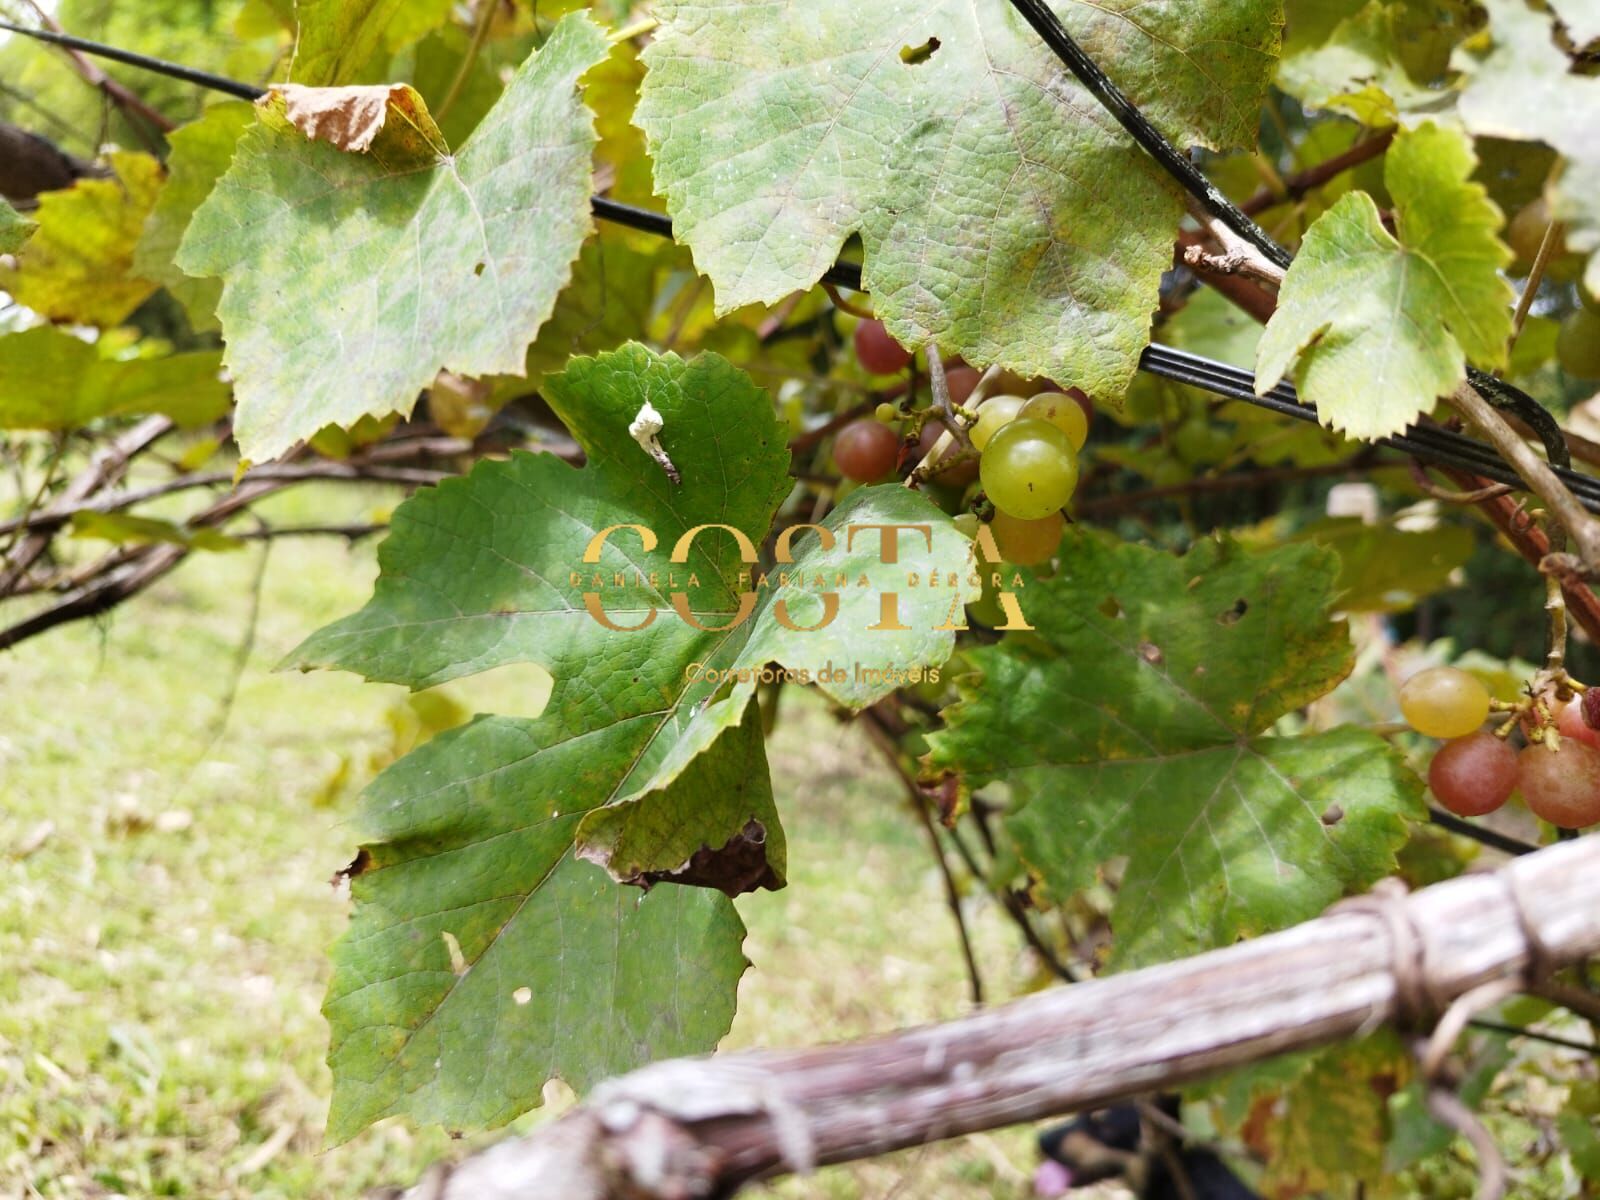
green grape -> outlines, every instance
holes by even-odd
[[[985,445],[980,462],[980,476],[985,492],[996,508],[1020,520],[1038,520],[1060,510],[1071,497],[1078,480],[1078,461],[1070,440],[1059,427],[1035,418],[1013,420],[994,434]]]
[[[979,409],[977,419],[969,430],[970,439],[976,448],[982,450],[997,431],[1015,418],[1025,402],[1021,397],[1010,395],[998,395],[989,398]]]
[[[1038,520],[1020,520],[1003,511],[997,511],[991,525],[997,548],[1006,562],[1023,566],[1034,566],[1049,561],[1054,555],[1064,535],[1066,522],[1058,511]]]
[[[953,518],[953,523],[957,531],[970,540],[976,536],[980,523],[976,515],[970,512],[961,512]]]
[[[1030,398],[1019,411],[1018,417],[1043,419],[1060,428],[1066,433],[1075,451],[1083,448],[1088,438],[1089,424],[1083,408],[1077,401],[1067,394],[1059,392],[1044,392]]]
[[[1586,285],[1580,285],[1577,290],[1582,307],[1592,313],[1600,314],[1600,299],[1593,294]]]
[[[1570,374],[1583,379],[1600,379],[1600,315],[1586,308],[1578,308],[1562,322],[1556,341],[1556,354],[1561,367]]]
[[[875,419],[884,424],[895,424],[899,419],[900,413],[896,406],[887,402],[878,404],[874,411]]]
[[[1477,730],[1488,717],[1490,709],[1490,696],[1483,684],[1475,677],[1456,668],[1438,667],[1422,671],[1408,679],[1399,691],[1399,702],[1403,716],[1413,729],[1428,736],[1447,739],[1461,738]]]

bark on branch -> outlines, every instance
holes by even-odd
[[[1438,1008],[1493,980],[1536,986],[1542,973],[1600,954],[1600,835],[1569,842],[1512,861],[1496,872],[1466,876],[1390,902],[1391,911],[1335,911],[1282,933],[1168,964],[1058,989],[943,1024],[844,1045],[788,1051],[763,1050],[659,1063],[599,1086],[585,1104],[535,1134],[499,1143],[450,1168],[438,1167],[407,1194],[414,1200],[507,1200],[558,1196],[568,1200],[682,1200],[728,1196],[751,1180],[879,1155],[926,1142],[1104,1105],[1268,1057],[1357,1035],[1401,1016],[1420,994]]]

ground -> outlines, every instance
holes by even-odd
[[[0,657],[0,1196],[354,1197],[377,1183],[409,1183],[431,1159],[463,1149],[440,1133],[389,1122],[332,1151],[320,1149],[329,1082],[319,1004],[328,973],[327,947],[346,921],[347,902],[327,881],[354,849],[344,822],[361,783],[407,733],[403,692],[338,674],[276,674],[271,667],[302,637],[365,600],[375,570],[371,546],[304,538],[273,547],[248,647],[259,547],[202,558],[101,623],[78,623]],[[728,1046],[804,1044],[850,1037],[967,1011],[965,977],[933,862],[893,783],[861,740],[815,705],[801,703],[780,728],[772,750],[773,773],[789,834],[791,887],[741,900],[751,961]],[[786,1182],[761,1195],[861,1200],[1022,1197],[1032,1166],[1028,1131],[1009,1131]],[[974,896],[968,904],[990,989],[1004,997],[1028,986],[1032,968],[993,906]],[[393,504],[389,494],[306,490],[282,499],[277,515],[291,523],[360,517]],[[508,711],[528,702],[507,679],[449,689],[462,705]]]

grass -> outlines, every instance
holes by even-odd
[[[305,634],[364,601],[375,571],[371,547],[301,539],[274,546],[261,590],[259,624],[229,701],[253,602],[258,549],[201,558],[102,622],[64,628],[0,656],[0,1196],[354,1197],[373,1184],[410,1182],[430,1160],[462,1149],[439,1132],[388,1122],[339,1148],[320,1150],[329,1085],[320,1001],[328,973],[326,949],[346,921],[346,902],[327,882],[354,849],[343,823],[360,783],[409,736],[403,692],[337,674],[275,675],[270,667]],[[966,1011],[966,982],[936,872],[895,785],[856,733],[802,700],[777,734],[770,756],[790,837],[791,888],[742,899],[751,961],[729,1046],[802,1044],[851,1037]],[[767,1195],[838,1199],[1021,1197],[1031,1164],[1026,1131],[953,1143],[775,1185]],[[973,926],[991,990],[1003,996],[1027,985],[1030,967],[992,906],[972,901]],[[357,519],[392,497],[306,489],[279,499],[275,516],[285,521]],[[505,678],[450,689],[467,707],[526,712],[530,699]]]

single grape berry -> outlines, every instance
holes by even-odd
[[[1021,520],[1039,520],[1061,509],[1070,499],[1078,481],[1078,466],[1075,452],[1066,434],[1059,427],[1035,418],[1019,418],[1006,424],[987,441],[980,460],[980,477],[985,493],[999,510]]]
[[[1576,700],[1561,708],[1556,718],[1556,728],[1560,735],[1596,749],[1600,749],[1600,733],[1585,721],[1582,703]]]
[[[1518,787],[1529,809],[1538,817],[1561,828],[1582,828],[1600,821],[1600,751],[1572,740],[1561,742],[1559,750],[1551,751],[1546,745],[1532,744],[1520,752]]]
[[[956,405],[964,405],[981,379],[981,373],[972,367],[963,367],[950,368],[946,374],[947,389],[952,403]]]
[[[1431,737],[1448,739],[1462,737],[1477,730],[1489,716],[1490,696],[1484,685],[1471,675],[1456,668],[1436,667],[1422,671],[1408,679],[1399,691],[1399,702],[1404,719],[1416,730]]]
[[[1025,402],[1022,397],[1011,395],[995,395],[986,400],[978,410],[978,417],[969,431],[969,436],[975,448],[982,450],[997,431],[1016,417]]]
[[[1482,816],[1501,807],[1518,785],[1519,769],[1517,753],[1503,740],[1488,732],[1478,731],[1448,742],[1436,752],[1428,769],[1428,783],[1440,803],[1451,812],[1464,817]]]
[[[887,375],[901,372],[912,362],[912,354],[901,346],[889,334],[882,322],[875,320],[865,320],[858,325],[854,333],[854,346],[858,360],[864,369],[873,374]]]
[[[895,467],[898,455],[899,437],[888,427],[872,419],[861,419],[846,425],[836,436],[833,448],[834,460],[843,476],[857,482],[872,482],[887,476]]]
[[[1590,689],[1585,691],[1577,702],[1581,708],[1582,715],[1585,722],[1590,728],[1600,730],[1600,689]]]
[[[1600,379],[1600,315],[1587,308],[1577,308],[1563,321],[1558,332],[1555,349],[1558,362],[1567,373],[1582,379]]]
[[[998,509],[991,525],[997,548],[1006,562],[1022,566],[1033,566],[1049,561],[1054,555],[1064,535],[1066,522],[1058,511],[1038,520],[1020,520]]]
[[[877,405],[874,411],[874,416],[876,420],[884,424],[893,424],[898,422],[900,414],[898,408],[892,403],[885,402]]]
[[[1018,412],[1018,418],[1031,417],[1046,420],[1060,428],[1066,433],[1075,450],[1081,450],[1087,442],[1089,425],[1083,409],[1072,397],[1060,392],[1045,392],[1031,397]]]

